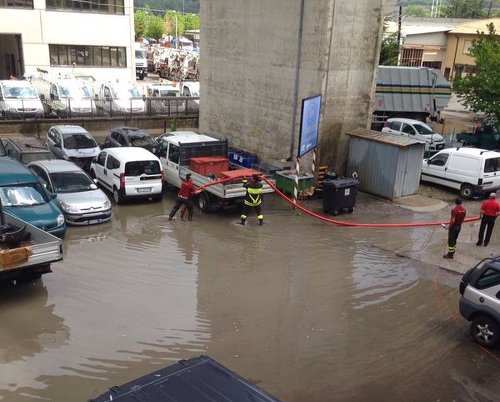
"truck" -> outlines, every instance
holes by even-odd
[[[3,118],[35,118],[44,116],[44,109],[38,93],[35,87],[30,82],[23,80],[0,80],[0,113]]]
[[[62,247],[62,240],[57,237],[22,220],[2,210],[0,202],[0,282],[11,281],[26,281],[39,279],[44,274],[51,272],[51,263],[62,260],[63,256]]]
[[[451,88],[450,84],[439,70],[426,67],[380,66],[378,68],[372,119],[372,128],[381,129],[386,120],[393,117],[408,118],[426,122],[427,117],[434,121],[443,122],[440,113],[448,104],[451,97]]]
[[[135,48],[134,46],[135,56],[135,60],[136,78],[142,80],[147,77],[148,69],[148,52],[147,48],[142,47],[141,43],[135,42]]]
[[[31,82],[38,91],[40,98],[44,104],[46,114],[59,117],[88,116],[95,114],[96,108],[91,92],[86,84],[78,79],[69,77],[58,77],[54,78],[49,75],[41,74],[40,76],[31,78]]]
[[[242,182],[242,177],[261,173],[253,169],[244,169],[230,170],[227,157],[228,147],[228,141],[215,138],[210,136],[189,131],[177,131],[164,133],[156,139],[157,145],[155,152],[160,159],[163,171],[163,178],[166,184],[179,188],[188,173],[191,173],[193,184],[198,187],[206,186],[197,198],[200,210],[207,213],[223,208],[242,204],[247,191]],[[262,194],[270,193],[274,191],[267,183],[263,183]],[[219,179],[227,179],[228,181],[212,185],[208,185]]]
[[[466,146],[471,146],[488,150],[500,150],[500,134],[499,125],[495,121],[487,119],[475,125],[472,131],[465,131],[461,132],[456,135],[456,140]]]

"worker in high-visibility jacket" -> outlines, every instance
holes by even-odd
[[[245,225],[249,210],[254,207],[260,224],[262,226],[264,217],[261,211],[262,195],[261,195],[263,186],[260,175],[256,174],[252,174],[252,179],[249,183],[244,177],[243,184],[246,189],[246,193],[243,207],[241,217],[241,224]]]

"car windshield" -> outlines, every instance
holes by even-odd
[[[51,179],[53,186],[53,191],[56,193],[70,193],[87,191],[91,190],[95,190],[97,188],[94,182],[85,174],[81,172],[73,171],[75,172],[55,172],[50,174]]]
[[[414,128],[416,129],[418,133],[422,135],[426,135],[435,134],[434,131],[427,126],[422,124],[413,124]]]
[[[135,58],[144,59],[148,58],[147,57],[147,52],[146,50],[142,50],[136,49],[135,52]]]
[[[31,162],[42,160],[49,160],[54,159],[54,158],[53,154],[48,151],[46,152],[41,151],[39,152],[23,152],[20,154],[20,158],[22,163],[27,164]]]
[[[130,86],[126,87],[117,87],[113,88],[113,96],[117,99],[123,99],[140,98],[141,96],[137,88],[133,86]]]
[[[89,99],[91,96],[89,91],[87,87],[82,83],[63,83],[59,86],[61,98],[80,99]]]
[[[27,99],[25,98],[33,99],[38,98],[37,92],[33,87],[29,86],[19,85],[14,82],[12,83],[4,84],[3,89],[4,97],[9,99],[22,98]]]
[[[152,138],[147,134],[138,134],[140,133],[136,134],[130,135],[130,140],[133,146],[140,146],[144,144],[152,144],[153,142]]]
[[[64,142],[64,148],[69,149],[95,148],[97,147],[95,140],[91,138],[84,134],[70,134],[72,135],[65,136],[63,140]]]
[[[46,204],[47,200],[43,194],[45,193],[39,183],[29,183],[16,186],[8,186],[0,187],[0,196],[3,207],[22,207]]]

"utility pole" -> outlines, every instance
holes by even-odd
[[[402,6],[399,6],[398,23],[398,33],[397,37],[398,51],[398,58],[399,60],[399,56],[401,44],[401,37],[402,19]]]
[[[491,14],[491,12],[493,0],[490,0],[488,11],[487,17],[489,18]]]

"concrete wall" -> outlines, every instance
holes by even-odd
[[[301,100],[314,94],[322,94],[322,110],[320,119],[319,151],[321,163],[345,169],[349,141],[342,133],[355,128],[368,126],[380,44],[384,0],[327,0],[305,1],[298,93],[295,97],[295,85],[301,0],[251,0],[219,0],[215,2],[201,1],[202,30],[201,35],[201,58],[203,62],[201,77],[201,95],[203,102],[200,112],[200,131],[228,137],[231,145],[257,153],[262,159],[281,159],[296,155],[299,132]],[[293,104],[297,98],[295,120]],[[309,167],[307,158],[303,163]]]

